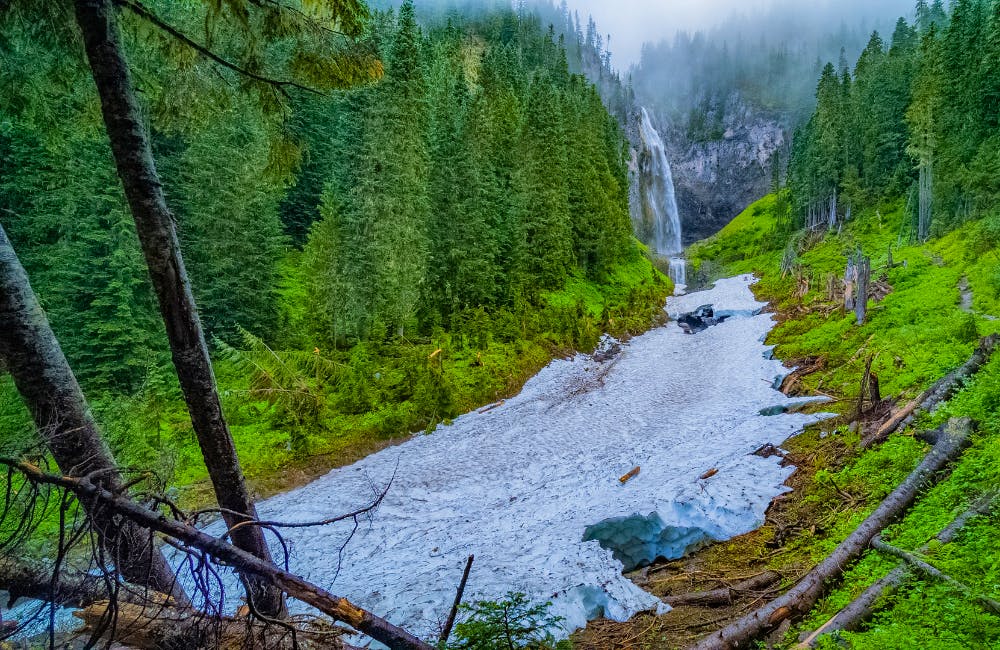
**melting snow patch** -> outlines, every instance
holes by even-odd
[[[337,551],[351,533],[351,523],[286,531],[292,547],[291,570],[425,637],[431,637],[447,613],[467,555],[477,555],[465,596],[466,603],[521,591],[538,602],[550,601],[569,632],[599,615],[622,621],[643,610],[662,610],[663,603],[625,578],[621,571],[664,557],[678,557],[707,540],[724,540],[760,527],[770,500],[789,489],[783,485],[793,468],[780,466],[781,458],[752,455],[767,443],[776,446],[822,416],[798,413],[760,414],[761,410],[792,403],[771,387],[775,376],[785,372],[779,362],[765,358],[764,338],[774,324],[749,291],[751,276],[720,280],[713,289],[668,299],[667,312],[678,315],[710,302],[733,318],[696,336],[687,336],[673,324],[632,339],[610,363],[598,364],[587,354],[553,362],[527,383],[520,394],[492,410],[471,413],[438,430],[336,470],[310,484],[260,504],[261,517],[296,522],[320,520],[357,509],[372,500],[372,482],[384,484],[396,476],[380,509],[353,536],[340,563]],[[641,472],[623,485],[618,478],[639,465]],[[235,583],[226,592],[235,596],[240,592]]]

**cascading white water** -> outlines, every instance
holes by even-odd
[[[681,289],[687,284],[686,275],[686,260],[683,258],[670,258],[669,275],[677,287]]]
[[[679,291],[683,291],[686,280],[686,261],[678,255],[683,252],[682,229],[671,169],[663,140],[655,128],[646,109],[642,107],[641,112],[642,117],[641,128],[643,141],[648,154],[647,165],[641,172],[644,176],[641,186],[644,212],[651,222],[653,236],[651,244],[655,253],[670,258],[669,274]]]
[[[642,119],[641,127],[643,140],[649,155],[649,168],[642,170],[645,176],[643,201],[653,223],[653,239],[652,244],[656,253],[665,256],[676,256],[683,251],[681,225],[672,174],[664,142],[654,127],[647,111],[644,107],[641,111]]]

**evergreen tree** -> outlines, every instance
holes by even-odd
[[[531,280],[533,286],[542,289],[560,288],[568,277],[573,260],[573,238],[568,205],[566,135],[563,121],[565,114],[559,91],[545,74],[536,74],[529,85],[525,111],[525,120],[521,140],[521,149],[524,161],[520,178],[523,194],[519,223],[520,247],[515,258]]]

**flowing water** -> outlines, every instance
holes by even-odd
[[[431,636],[447,613],[468,554],[476,555],[465,601],[500,598],[509,592],[523,592],[536,601],[550,601],[569,631],[600,615],[623,621],[641,610],[664,609],[660,601],[622,576],[623,568],[638,566],[659,556],[677,557],[708,540],[723,540],[759,527],[770,500],[788,489],[782,485],[793,469],[751,453],[766,443],[778,445],[819,416],[802,414],[760,415],[761,410],[792,403],[772,386],[787,371],[762,342],[774,323],[752,296],[749,276],[720,281],[714,289],[668,299],[667,310],[675,315],[709,302],[732,319],[697,335],[686,335],[672,322],[631,340],[616,358],[599,364],[588,355],[553,362],[527,383],[521,393],[495,408],[462,416],[452,424],[334,471],[310,484],[259,504],[262,518],[298,522],[320,520],[364,506],[382,486],[392,483],[380,509],[360,526],[339,557],[353,524],[286,531],[292,547],[292,570],[417,633]],[[623,484],[618,479],[637,466],[639,475]],[[711,479],[698,478],[715,469]]]
[[[642,107],[640,132],[647,155],[646,164],[641,171],[643,176],[641,185],[643,208],[652,224],[652,240],[650,244],[654,253],[670,259],[670,278],[678,285],[682,286],[686,284],[686,261],[678,256],[683,252],[682,229],[672,172],[664,143],[660,135],[655,128],[646,109]]]

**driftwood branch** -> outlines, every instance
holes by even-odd
[[[71,491],[81,502],[98,505],[144,528],[161,533],[188,547],[199,550],[217,561],[253,575],[273,585],[290,596],[310,605],[335,620],[346,624],[395,650],[433,650],[431,646],[404,630],[353,603],[247,552],[191,526],[149,509],[131,500],[108,491],[83,478],[60,476],[45,473],[30,463],[0,458],[0,464],[15,469],[33,483],[56,486]]]
[[[702,606],[713,607],[730,605],[743,594],[757,592],[771,587],[780,581],[783,576],[775,571],[768,571],[759,575],[726,587],[707,591],[682,594],[663,597],[663,601],[672,606]]]
[[[960,388],[964,380],[973,375],[989,360],[1000,338],[995,334],[982,339],[974,353],[967,362],[941,379],[900,410],[895,413],[875,432],[862,441],[861,447],[866,449],[885,441],[891,434],[909,423],[918,409],[931,411],[941,402],[947,399]]]
[[[936,445],[912,473],[825,559],[806,575],[788,592],[691,646],[692,650],[719,650],[738,647],[749,642],[788,619],[808,612],[824,592],[829,583],[840,576],[848,565],[860,556],[877,534],[906,511],[912,504],[921,490],[934,482],[937,474],[956,458],[967,444],[972,430],[971,420],[964,418],[951,421]]]
[[[842,631],[854,631],[876,611],[878,602],[882,601],[884,597],[892,593],[910,577],[911,571],[905,563],[901,563],[888,574],[873,584],[822,626],[810,634],[797,646],[796,650],[816,647],[822,636]],[[936,535],[935,539],[942,544],[950,543],[964,526],[973,518],[987,513],[998,496],[997,492],[990,492],[979,499]],[[920,547],[920,552],[927,551],[928,545]]]

